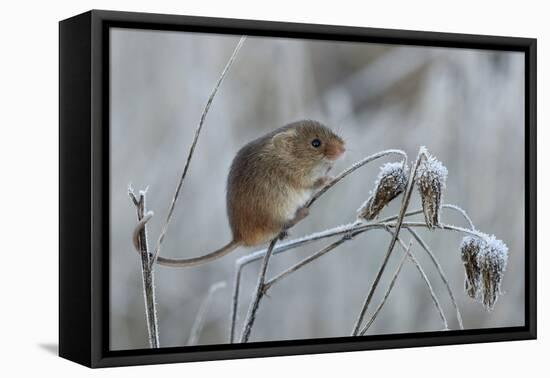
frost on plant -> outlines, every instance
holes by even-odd
[[[492,310],[501,292],[501,284],[504,272],[507,264],[508,250],[507,246],[502,241],[497,239],[493,236],[491,236],[486,239],[486,247],[483,252],[479,257],[479,263],[481,271],[482,284],[483,288],[482,295],[483,304],[488,311]]]
[[[405,190],[408,179],[408,168],[404,162],[397,162],[393,163],[386,163],[381,168],[375,184],[373,192],[366,202],[357,210],[358,217],[368,220],[372,220],[376,218],[384,207]]]
[[[504,272],[506,268],[508,252],[507,246],[501,241],[492,236],[477,237],[467,236],[462,240],[461,247],[461,253],[466,272],[465,287],[465,291],[470,297],[481,301],[488,311],[492,310],[501,292],[501,284]]]
[[[426,223],[429,229],[433,229],[440,225],[440,215],[442,200],[442,193],[445,188],[446,180],[448,172],[447,169],[441,162],[424,150],[425,157],[420,163],[417,169],[416,178],[417,187],[421,197],[422,205]]]
[[[460,248],[462,260],[464,264],[466,276],[465,281],[465,290],[468,296],[474,299],[478,298],[480,293],[481,275],[478,258],[480,252],[483,247],[484,241],[478,237],[467,236],[463,238]]]

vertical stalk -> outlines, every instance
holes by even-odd
[[[141,261],[142,278],[144,297],[145,309],[147,324],[149,344],[150,348],[159,348],[158,322],[156,308],[156,301],[154,279],[154,271],[153,267],[150,263],[150,256],[148,248],[147,229],[145,223],[139,234],[138,239]],[[136,206],[138,222],[146,221],[144,218],[151,216],[146,211],[145,192],[141,191],[138,200],[134,195],[133,191],[129,190],[129,194]]]
[[[271,255],[272,257],[273,250],[279,238],[279,235],[271,241],[267,251],[264,257],[259,275],[257,284],[253,299],[250,305],[245,323],[241,337],[241,343],[246,343],[249,339],[252,327],[254,323],[256,315],[260,302],[263,297],[265,293],[264,288],[267,269]]]

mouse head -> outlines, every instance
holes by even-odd
[[[273,140],[274,146],[290,158],[294,159],[297,163],[301,162],[308,167],[313,168],[320,164],[326,165],[330,165],[341,156],[345,151],[345,144],[341,137],[340,137],[327,127],[318,122],[308,120],[292,123],[286,126],[273,136]]]

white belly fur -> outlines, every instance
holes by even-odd
[[[296,211],[300,208],[305,205],[310,198],[312,194],[312,190],[292,190],[288,192],[287,198],[285,201],[287,205],[282,209],[283,217],[286,221],[293,219],[295,216]]]

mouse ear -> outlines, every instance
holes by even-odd
[[[290,145],[292,138],[296,136],[296,131],[292,129],[275,134],[272,139],[273,143],[276,148],[284,148]]]

